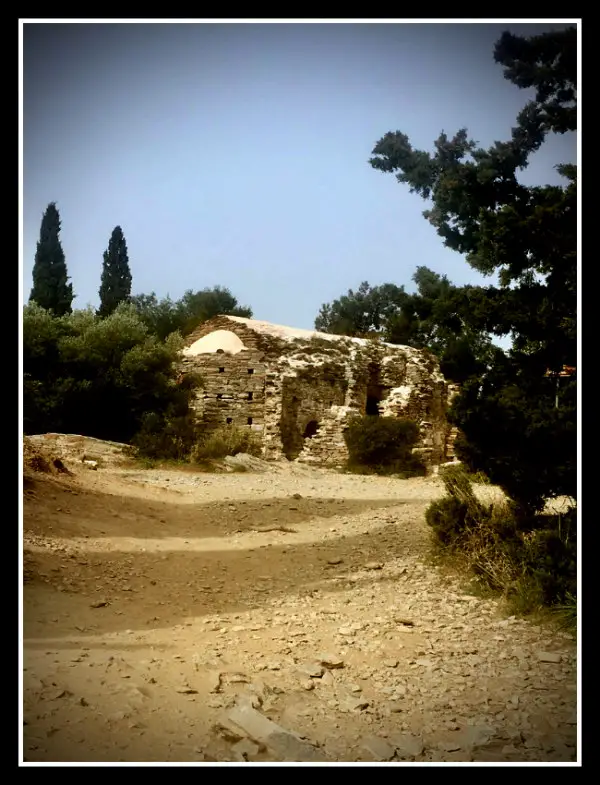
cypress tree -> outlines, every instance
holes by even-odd
[[[116,226],[111,235],[108,246],[103,256],[103,267],[99,292],[100,300],[100,306],[98,312],[101,316],[108,316],[115,310],[120,302],[130,302],[132,278],[130,270],[126,241],[120,226]]]
[[[30,295],[30,301],[36,302],[40,307],[52,311],[57,317],[71,312],[73,296],[72,284],[68,282],[68,276],[65,258],[59,236],[61,226],[59,213],[54,202],[49,204],[43,216],[41,225],[40,236],[37,246],[33,270],[33,285]]]

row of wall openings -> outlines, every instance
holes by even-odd
[[[247,400],[253,400],[253,394],[254,393],[251,392],[247,393]],[[223,394],[221,393],[220,393],[216,395],[217,400],[221,400],[223,398]]]
[[[249,375],[252,375],[254,373],[254,369],[252,368],[248,368],[247,371]],[[224,373],[225,371],[225,367],[219,367],[218,372],[220,373]]]
[[[252,417],[248,417],[247,419],[247,423],[248,425],[252,425],[253,423],[253,419]],[[226,417],[226,422],[228,425],[233,423],[233,418],[229,417],[227,419]]]

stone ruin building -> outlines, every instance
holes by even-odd
[[[416,449],[430,468],[452,460],[455,431],[447,422],[446,413],[455,388],[443,378],[436,359],[429,353],[409,347],[387,344],[378,340],[353,338],[281,326],[261,321],[231,316],[217,316],[203,324],[189,336],[182,354],[182,371],[201,375],[204,384],[197,392],[194,405],[198,420],[208,428],[230,425],[252,429],[262,445],[262,458],[269,460],[286,459],[329,466],[339,466],[347,459],[347,452],[343,432],[350,417],[366,414],[410,418],[418,423],[422,436]]]

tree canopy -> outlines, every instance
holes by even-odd
[[[154,292],[149,295],[141,294],[130,298],[141,319],[155,335],[163,339],[173,332],[178,331],[184,336],[188,335],[203,322],[218,315],[230,315],[252,318],[252,309],[247,306],[240,306],[236,297],[225,287],[216,286],[198,291],[187,290],[180,300],[174,301],[168,296],[159,300]]]
[[[59,318],[34,303],[25,306],[23,320],[23,362],[24,372],[23,401],[25,433],[42,433],[50,431],[85,434],[99,438],[127,442],[139,431],[149,413],[163,418],[167,412],[186,413],[189,395],[177,382],[178,371],[176,363],[181,345],[176,335],[163,342],[150,333],[131,305],[121,304],[109,317],[101,318],[91,310],[77,311]]]
[[[536,96],[523,107],[508,141],[497,141],[486,150],[470,138],[464,127],[450,137],[443,131],[435,142],[433,153],[413,148],[405,132],[387,132],[374,147],[370,165],[383,172],[396,174],[396,179],[432,204],[424,214],[448,247],[464,254],[469,265],[485,274],[498,273],[499,285],[467,288],[458,293],[458,310],[468,328],[512,337],[511,351],[494,350],[485,373],[468,377],[454,407],[453,416],[462,433],[456,451],[471,468],[483,470],[526,509],[539,507],[547,497],[559,494],[576,495],[576,383],[574,375],[561,381],[558,393],[554,375],[565,366],[576,366],[576,166],[569,162],[557,162],[556,169],[565,179],[564,186],[525,186],[517,176],[550,134],[576,131],[576,29],[570,28],[524,39],[505,32],[495,46],[494,58],[504,68],[504,76],[520,88],[533,88]]]
[[[347,294],[329,304],[323,305],[315,321],[315,328],[324,332],[361,337],[377,335],[387,342],[430,350],[439,357],[445,374],[454,381],[461,382],[469,376],[482,370],[491,348],[490,336],[482,326],[473,329],[462,316],[465,305],[474,294],[476,287],[456,287],[446,277],[424,266],[419,266],[412,277],[417,292],[407,293],[404,287],[389,283],[373,287],[364,281],[357,291],[349,290]]]

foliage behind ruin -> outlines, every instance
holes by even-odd
[[[419,438],[419,429],[416,423],[410,420],[366,415],[351,419],[344,435],[349,454],[347,468],[352,471],[383,474],[402,474],[406,476],[418,476],[425,474],[425,469],[421,461],[411,452]]]

